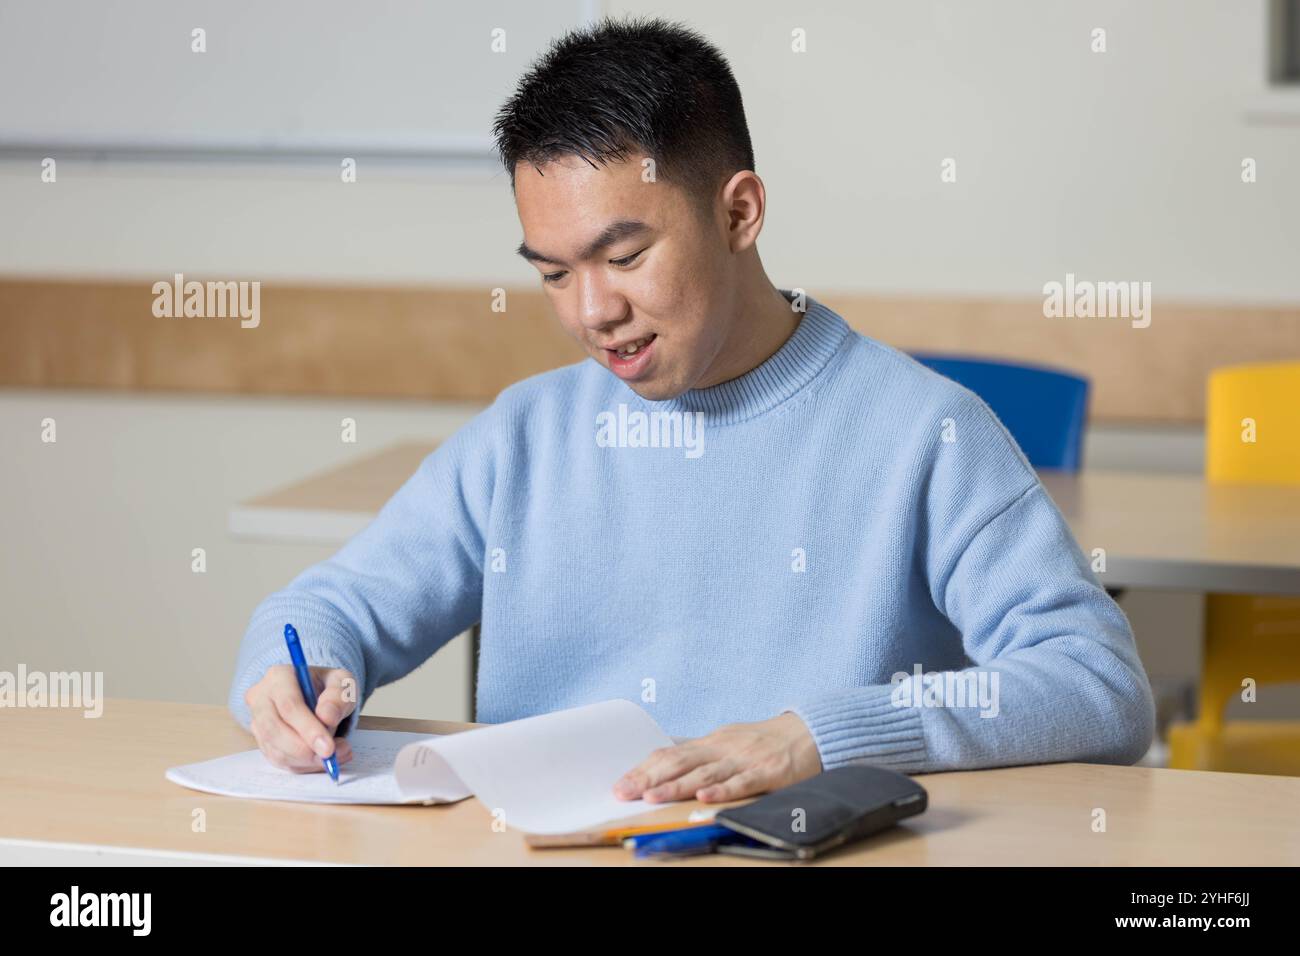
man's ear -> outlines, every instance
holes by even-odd
[[[721,201],[727,217],[728,243],[733,253],[744,251],[755,244],[762,228],[765,212],[765,187],[757,174],[750,170],[742,170],[734,174],[723,187]]]

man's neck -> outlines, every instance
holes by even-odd
[[[731,325],[731,332],[721,354],[733,359],[697,384],[695,388],[708,388],[739,377],[759,366],[778,351],[792,336],[802,316],[794,310],[790,301],[766,279],[762,290],[756,295],[742,298],[737,315]]]

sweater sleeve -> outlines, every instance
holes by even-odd
[[[957,629],[970,668],[958,671],[898,675],[888,684],[840,689],[784,708],[799,715],[809,727],[826,769],[850,763],[873,763],[912,773],[1063,761],[1132,764],[1145,753],[1154,735],[1154,700],[1126,618],[1095,577],[1054,502],[1026,463],[1019,472],[1033,483],[991,514],[982,514],[963,531],[961,520],[946,524],[939,535],[956,541],[935,545],[929,556],[929,589],[936,606]],[[958,474],[944,496],[953,502],[962,477]]]
[[[294,623],[310,665],[347,668],[358,680],[357,707],[338,733],[347,734],[372,691],[411,672],[451,639],[480,619],[486,529],[494,475],[494,426],[500,403],[479,414],[426,458],[371,522],[330,558],[305,570],[284,588],[268,596],[255,609],[240,648],[228,704],[236,720],[247,729],[251,719],[243,695],[272,665],[289,663],[283,633],[285,623]]]

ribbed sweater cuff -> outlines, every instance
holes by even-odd
[[[243,670],[231,696],[231,708],[238,721],[248,729],[248,713],[243,701],[243,693],[260,679],[269,667],[290,662],[283,635],[284,625],[287,621],[295,624],[308,666],[346,669],[356,678],[358,698],[354,710],[336,729],[336,736],[346,736],[355,725],[366,697],[366,673],[364,659],[353,637],[332,618],[310,604],[294,605],[279,604],[255,614],[248,632],[259,637],[259,651]]]
[[[805,722],[814,738],[825,770],[854,763],[864,763],[888,767],[905,772],[915,772],[924,769],[927,752],[920,709],[896,705],[891,698],[894,687],[888,684],[840,690],[802,703],[786,705],[782,712],[793,712]]]

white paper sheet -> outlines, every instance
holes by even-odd
[[[393,771],[395,758],[404,746],[434,738],[424,734],[371,730],[356,730],[348,735],[354,756],[348,763],[340,765],[340,782],[336,785],[325,772],[302,774],[280,769],[271,764],[258,749],[169,769],[166,778],[188,788],[233,797],[333,804],[377,804],[424,803],[432,797],[442,797],[435,802],[451,802],[471,795],[463,786],[431,792],[422,799],[404,799],[397,786]]]
[[[626,802],[613,796],[613,786],[622,775],[642,762],[655,749],[672,745],[673,741],[640,706],[625,700],[609,701],[412,743],[398,753],[395,771],[397,784],[404,795],[435,791],[458,779],[492,811],[502,810],[505,825],[513,829],[540,834],[569,832],[662,807],[639,800]]]
[[[506,827],[532,833],[566,833],[664,806],[617,799],[611,789],[621,776],[642,762],[654,750],[675,743],[639,705],[623,699],[609,701],[450,735],[434,736],[390,731],[356,730],[349,737],[355,757],[341,768],[339,786],[323,773],[299,774],[275,768],[256,750],[167,770],[167,779],[189,788],[234,797],[336,804],[442,803],[476,795],[491,812],[501,810]]]

